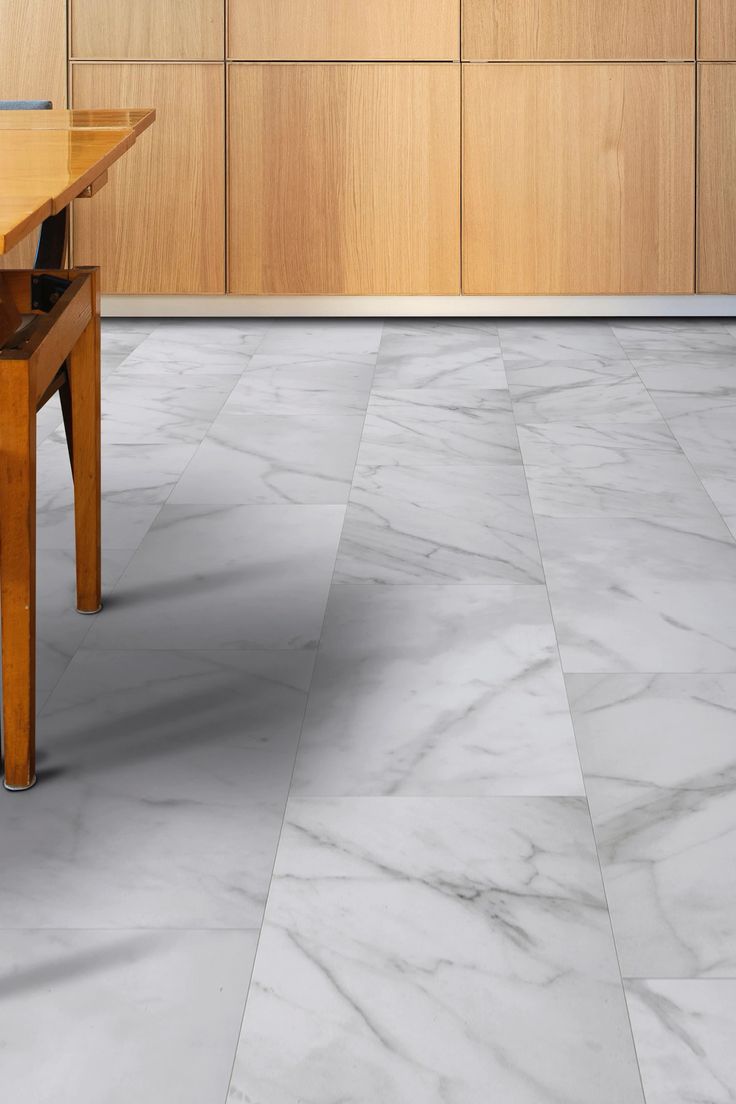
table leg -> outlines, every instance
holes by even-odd
[[[97,273],[93,273],[93,317],[77,342],[67,361],[67,382],[63,387],[62,401],[73,471],[76,549],[77,607],[80,613],[97,613],[101,608],[101,447],[100,327]]]
[[[29,788],[35,781],[36,539],[36,421],[35,396],[31,390],[27,363],[5,360],[0,373],[0,598],[2,621],[4,783],[7,789],[20,790]]]

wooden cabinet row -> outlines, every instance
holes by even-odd
[[[247,60],[468,60],[620,60],[692,59],[695,55],[697,5],[699,53],[701,59],[736,59],[736,0],[678,0],[462,0],[331,0],[125,0],[69,0],[71,56],[78,59],[221,60],[225,57]],[[59,0],[30,0],[51,6]]]
[[[73,254],[77,263],[101,263],[104,291],[121,293],[362,294],[641,294],[736,292],[736,65],[707,63],[700,68],[699,204],[696,221],[696,67],[691,64],[333,64],[231,64],[225,120],[225,67],[221,64],[73,64],[72,99],[77,107],[156,104],[159,117],[94,200],[76,205]]]

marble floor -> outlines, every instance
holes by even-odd
[[[58,406],[39,417],[39,784],[27,794],[0,794],[0,1097],[9,1104],[726,1104],[736,1102],[736,325],[725,321],[289,321],[108,320],[104,326],[104,611],[94,619],[74,614],[71,491]]]

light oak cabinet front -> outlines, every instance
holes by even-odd
[[[736,0],[698,0],[698,57],[704,60],[736,60]]]
[[[70,51],[72,57],[83,59],[143,59],[204,60],[224,58],[224,0],[70,0]]]
[[[351,0],[229,0],[229,37],[228,56],[233,59],[254,60],[453,60],[459,56],[460,0]]]
[[[33,99],[50,99],[57,108],[67,107],[66,68],[66,0],[0,0],[0,100]],[[8,253],[0,257],[0,268],[28,268],[33,264],[38,234],[34,233]]]
[[[651,294],[694,292],[694,65],[549,64],[465,65],[464,74],[463,290],[471,294]]]
[[[329,64],[287,65],[231,65],[229,97],[230,292],[248,294],[454,294],[460,291],[460,66],[438,64]]]
[[[723,294],[736,292],[736,64],[702,64],[699,71],[699,113],[700,123],[699,146],[698,231],[698,290],[703,293]]]
[[[72,95],[74,107],[156,107],[157,121],[118,165],[110,169],[110,183],[88,202],[76,204],[74,222],[74,259],[77,264],[101,264],[103,293],[216,293],[225,291],[224,252],[225,219],[224,136],[224,66],[215,64],[76,64],[72,68]]]
[[[695,0],[463,0],[463,58],[469,60],[631,60],[688,59],[694,56]]]

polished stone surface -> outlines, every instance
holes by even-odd
[[[0,793],[0,1096],[18,1104],[451,1104],[719,1104],[736,1099],[733,1056],[736,886],[736,323],[712,320],[114,320],[103,324],[104,611],[94,619],[74,613],[72,484],[56,400],[39,415],[39,784],[27,794]]]
[[[261,938],[229,1098],[233,1102],[294,1104],[298,1101],[413,1102],[424,1104],[474,1104],[490,1097],[519,1104],[565,1101],[574,1104],[643,1104],[640,1084],[585,802],[580,799],[367,799],[290,801]]]

